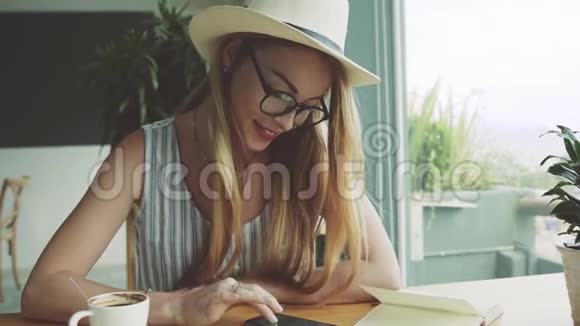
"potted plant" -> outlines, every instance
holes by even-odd
[[[94,108],[101,111],[104,124],[103,144],[110,144],[112,149],[119,141],[142,125],[166,118],[182,107],[187,106],[191,92],[205,75],[205,65],[189,38],[188,25],[191,15],[187,13],[188,3],[179,8],[168,4],[167,0],[158,0],[158,14],[136,25],[118,38],[97,47],[94,57],[80,69],[86,86],[97,94],[100,100]]]
[[[580,325],[580,199],[573,194],[580,190],[580,142],[573,131],[569,128],[564,126],[558,126],[559,130],[550,131],[546,134],[556,134],[562,138],[567,153],[569,158],[553,155],[547,156],[539,165],[543,165],[548,161],[554,159],[559,160],[548,168],[548,173],[564,179],[544,194],[544,196],[554,197],[550,203],[555,202],[558,204],[553,208],[551,214],[569,225],[566,231],[559,234],[559,237],[556,245],[562,257],[564,271],[573,318],[576,325]]]

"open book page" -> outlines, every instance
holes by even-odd
[[[503,308],[495,301],[490,301],[489,298],[493,298],[495,293],[497,293],[497,289],[494,289],[482,283],[480,284],[474,284],[467,286],[450,286],[450,284],[432,285],[425,289],[421,287],[416,287],[409,291],[404,290],[412,293],[428,295],[440,297],[460,299],[469,303],[480,315],[484,317],[485,322],[489,325],[503,314]]]
[[[456,298],[439,297],[427,294],[417,294],[404,291],[391,291],[389,290],[363,286],[363,289],[375,297],[382,303],[392,305],[412,307],[418,308],[452,312],[458,314],[482,316],[482,314],[466,301]]]
[[[483,320],[481,316],[468,315],[410,307],[387,305],[389,304],[381,304],[376,307],[360,321],[355,324],[358,326],[400,325],[411,326],[479,326]]]
[[[392,291],[384,289],[362,286],[365,290],[379,300],[382,304],[373,310],[364,320],[379,320],[393,322],[393,318],[399,321],[404,320],[407,325],[424,325],[420,322],[435,325],[440,320],[445,325],[479,325],[483,323],[490,324],[500,316],[503,311],[500,306],[487,303],[473,294],[463,293],[444,291],[445,287],[434,291],[432,286],[423,292],[420,287],[412,290]],[[471,297],[474,302],[465,299]]]

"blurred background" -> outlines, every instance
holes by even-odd
[[[398,253],[407,285],[414,285],[519,276],[563,271],[553,242],[563,225],[549,214],[548,200],[540,195],[559,181],[538,164],[548,155],[565,155],[561,141],[553,135],[539,136],[561,124],[577,130],[580,126],[580,43],[573,41],[580,26],[580,4],[574,0],[403,0],[351,1],[350,36],[347,43],[347,54],[384,78],[380,86],[359,89],[367,165],[367,185]],[[5,221],[19,202],[17,218],[11,223],[2,223],[0,242],[2,300],[0,312],[19,312],[20,290],[47,242],[84,194],[96,169],[110,150],[110,146],[142,124],[168,117],[185,100],[187,92],[199,79],[203,64],[188,41],[183,26],[196,9],[184,1],[122,0],[97,1],[0,1],[0,112],[0,179],[26,180],[16,192],[4,191],[0,215]],[[119,287],[127,287],[127,231],[123,225],[89,275],[90,279]]]
[[[418,162],[432,162],[443,177],[441,182],[428,178],[416,178],[411,187],[416,196],[411,198],[409,237],[423,237],[423,247],[411,240],[408,279],[409,284],[420,284],[526,275],[561,271],[561,261],[554,245],[555,236],[563,229],[560,221],[546,216],[549,212],[548,199],[540,196],[560,180],[546,173],[546,167],[539,164],[549,154],[566,156],[560,139],[554,135],[539,136],[559,125],[567,125],[576,131],[580,120],[580,44],[574,41],[574,32],[580,28],[580,22],[575,18],[580,12],[580,2],[568,0],[544,1],[510,1],[446,0],[434,1],[406,0],[405,5],[405,25],[407,100],[411,135],[410,150],[412,159]],[[445,182],[445,175],[454,173],[463,161],[469,161],[472,178],[454,186]],[[433,197],[440,199],[433,203]]]

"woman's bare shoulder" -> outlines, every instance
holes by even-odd
[[[129,173],[128,177],[130,177],[132,184],[132,193],[133,199],[137,201],[141,199],[143,184],[143,177],[145,169],[145,137],[143,129],[139,128],[123,138],[113,151],[112,155],[116,156],[116,159],[123,162],[124,166],[122,169],[124,173]]]

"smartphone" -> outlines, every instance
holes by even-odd
[[[278,322],[273,324],[263,316],[258,317],[245,321],[244,326],[269,326],[273,325],[282,326],[336,326],[336,325],[304,319],[296,317],[286,315],[282,314],[275,314],[278,319]]]

